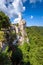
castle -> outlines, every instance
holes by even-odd
[[[25,30],[26,26],[26,24],[25,20],[21,19],[20,19],[19,23],[15,24],[12,24],[10,30],[12,31],[13,29],[16,34],[17,38],[15,40],[14,38],[13,44],[15,45],[17,42],[18,40],[18,43],[23,44],[25,42],[29,43],[29,40],[27,34]],[[3,42],[0,42],[0,46],[3,47],[3,44],[5,46]],[[7,32],[9,32],[8,30]]]
[[[29,40],[27,36],[27,34],[25,30],[26,26],[26,24],[25,20],[21,19],[19,22],[19,23],[13,25],[12,27],[16,29],[15,30],[17,36],[17,40],[16,41],[18,40],[20,43],[24,43],[24,41],[29,42]],[[14,41],[15,43],[15,40]]]

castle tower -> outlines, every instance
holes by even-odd
[[[25,36],[27,36],[25,29],[26,25],[26,23],[22,18],[18,24],[19,24],[19,31],[21,35],[19,41],[24,42],[25,38]]]
[[[20,31],[22,36],[24,36],[26,24],[27,23],[23,20],[21,20],[19,24]]]

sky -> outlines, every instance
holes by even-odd
[[[7,15],[9,16],[11,23],[17,23],[22,17],[26,22],[27,26],[43,26],[43,0],[0,0],[0,11],[2,11]]]

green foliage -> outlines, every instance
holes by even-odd
[[[27,65],[25,64],[29,62],[29,53],[30,47],[29,49],[29,44],[28,44],[25,42],[24,44],[19,46],[19,47],[21,50],[23,54],[23,60],[22,60],[24,63],[24,65]]]
[[[6,48],[2,53],[8,56],[9,59],[11,60],[12,65],[18,65],[18,64],[21,64],[21,61],[22,61],[22,51],[19,49],[18,46],[14,45],[10,47],[8,46]],[[3,55],[3,56],[5,56]],[[8,64],[8,65],[10,65]],[[7,62],[8,63],[8,62]]]
[[[43,65],[43,47],[35,47],[37,48],[30,49],[29,56],[30,63],[33,65]]]
[[[30,44],[29,56],[30,64],[33,65],[43,65],[43,27],[30,27],[28,28],[27,26],[26,30],[29,38]]]
[[[3,41],[5,39],[4,36],[4,32],[2,31],[0,31],[0,41]]]
[[[3,53],[0,52],[0,65],[11,65],[11,60],[12,60],[12,62],[16,65],[17,65],[19,62],[21,65],[43,65],[43,27],[27,27],[26,30],[29,39],[29,44],[27,44],[26,42],[23,45],[19,45],[19,46],[14,46],[11,44],[14,39],[16,38],[16,35],[14,31],[12,31],[9,33],[10,38],[12,38],[9,40],[9,38],[8,38],[9,41],[10,41],[10,44],[11,44],[10,46],[11,46],[10,48],[11,50],[8,52],[8,46]],[[1,12],[0,14],[0,28],[4,27],[7,28],[9,26],[9,18],[4,13]],[[0,40],[3,40],[4,34],[3,32],[0,32]],[[20,35],[22,34],[19,33]],[[8,35],[7,36],[8,37]],[[7,18],[7,19],[6,19]],[[4,23],[5,23],[5,24]],[[18,26],[18,25],[17,25]],[[6,26],[7,26],[7,27]],[[11,45],[12,45],[12,46]],[[3,62],[2,62],[3,61]]]
[[[10,34],[11,38],[12,36],[12,41],[16,39],[16,35],[15,31],[11,31]]]
[[[43,65],[43,47],[39,47],[37,50],[36,54],[36,58],[40,65]]]
[[[0,52],[0,65],[12,65],[11,62],[11,61],[8,56],[4,53]]]
[[[19,46],[14,46],[14,48],[12,50],[12,54],[11,59],[13,64],[17,65],[21,63],[22,59],[22,51],[17,47]]]
[[[0,29],[3,28],[8,28],[10,26],[10,22],[8,21],[10,21],[8,16],[6,15],[2,12],[0,12]]]

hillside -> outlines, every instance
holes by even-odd
[[[31,26],[33,27],[26,27],[26,31],[29,39],[34,37],[38,39],[37,40],[39,39],[42,40],[43,43],[43,27]],[[3,40],[4,40],[4,32],[0,30],[0,41]]]
[[[21,46],[22,45],[15,46],[17,47],[13,46],[15,47],[12,46],[12,49],[17,48],[16,49],[16,52],[15,52],[12,50],[12,54],[14,55],[11,55],[11,51],[9,52],[8,53],[5,48],[6,53],[7,52],[6,54],[9,58],[10,54],[13,59],[12,60],[13,63],[15,61],[18,62],[18,57],[20,62],[20,59],[22,59],[21,65],[43,65],[43,27],[31,26],[33,27],[26,27],[27,37],[28,35],[29,40],[29,44],[25,43]],[[0,41],[3,41],[4,39],[4,32],[2,31],[0,31]],[[2,55],[3,56],[1,53],[0,58],[1,56]],[[7,58],[6,61],[8,61]],[[15,59],[16,57],[16,61]],[[8,50],[8,47],[7,48]],[[10,49],[11,49],[11,48],[10,47]],[[5,53],[4,52],[4,54],[5,54]],[[18,54],[19,54],[19,55],[18,56]],[[11,63],[11,62],[10,61],[10,63]],[[13,65],[14,65],[15,64],[13,64]]]
[[[30,64],[35,65],[43,65],[43,27],[38,27],[35,26],[31,27],[27,27],[26,29],[27,35],[28,33],[29,40],[30,46],[29,44],[30,48],[29,53],[29,58]]]
[[[32,39],[35,43],[39,44],[37,43],[40,43],[40,46],[42,44],[43,46],[42,42],[43,44],[43,27],[38,27],[35,26],[31,27],[27,27],[26,30],[28,36],[30,40],[30,43]]]

